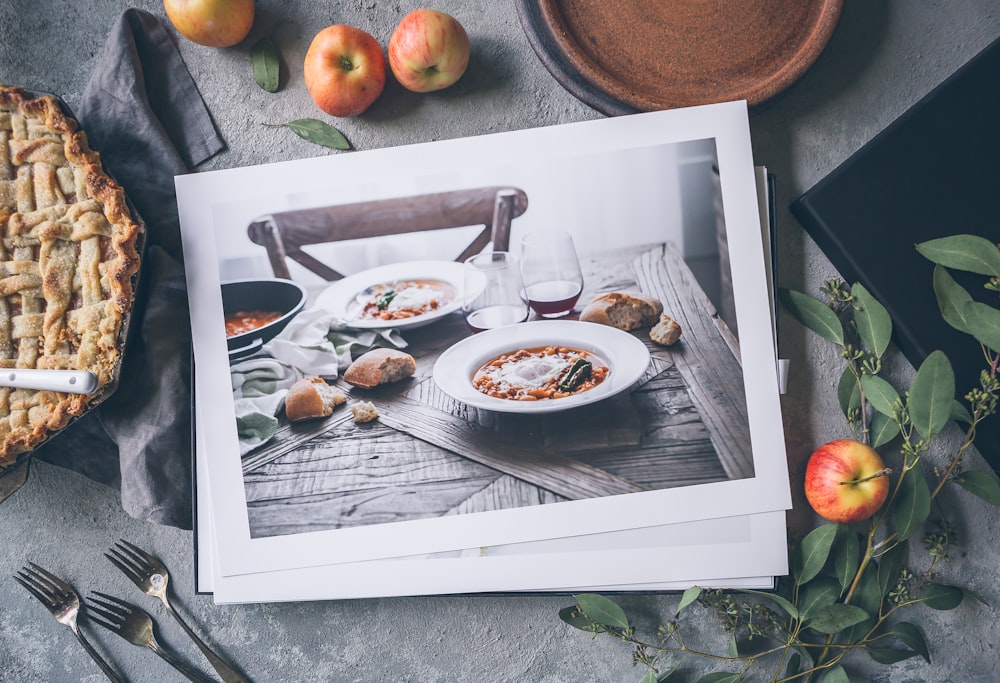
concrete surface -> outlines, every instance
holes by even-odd
[[[99,552],[123,536],[157,552],[171,568],[182,608],[255,681],[535,681],[549,683],[640,680],[642,671],[631,666],[628,648],[609,639],[596,639],[561,625],[556,612],[569,601],[563,597],[451,597],[218,607],[192,591],[192,534],[132,520],[121,511],[116,491],[59,468],[38,463],[28,484],[0,510],[0,679],[6,681],[102,681],[67,630],[56,625],[9,576],[28,558],[41,561],[78,585],[122,593],[134,589],[112,571]],[[882,2],[848,2],[831,43],[811,70],[792,88],[751,113],[756,161],[778,174],[781,284],[813,291],[835,271],[786,210],[788,204],[1000,33],[1000,11],[995,0],[889,0]],[[537,60],[521,30],[513,0],[485,3],[438,0],[433,6],[458,16],[471,34],[474,54],[469,72],[455,88],[436,95],[416,96],[393,84],[367,115],[337,122],[359,150],[597,118],[599,114],[564,91]],[[385,44],[397,19],[420,3],[365,0],[288,3],[259,0],[255,37],[279,25],[275,36],[285,64],[282,91],[272,96],[256,88],[251,79],[247,44],[220,51],[180,41],[181,52],[230,148],[204,166],[215,169],[325,154],[324,150],[260,123],[319,115],[303,86],[300,64],[312,35],[326,24],[344,22],[364,28]],[[954,612],[913,611],[931,643],[932,665],[916,658],[890,667],[872,664],[865,655],[851,660],[857,681],[1000,681],[994,628],[1000,596],[1000,513],[967,497],[956,503],[964,546],[944,571],[949,582],[975,589],[989,604],[968,600]],[[75,106],[112,22],[127,5],[116,0],[4,0],[0,5],[0,81],[55,92]],[[796,368],[783,404],[796,507],[789,522],[799,530],[812,522],[798,491],[804,459],[818,443],[844,434],[832,389],[841,369],[834,351],[787,320],[781,339]],[[173,672],[150,653],[96,633],[99,646],[135,681],[172,680]],[[635,620],[651,625],[672,616],[676,596],[637,596],[623,600]],[[161,618],[162,640],[194,661],[202,661],[180,630]],[[133,3],[164,18],[163,7],[155,0]],[[896,357],[893,372],[905,377],[913,369]],[[697,668],[689,663],[687,680],[696,680]]]

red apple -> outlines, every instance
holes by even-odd
[[[388,47],[388,58],[391,69],[399,83],[409,90],[417,92],[430,92],[448,87],[456,82],[465,71],[469,61],[470,45],[468,36],[463,26],[452,16],[435,10],[427,9],[415,9],[403,18],[392,35]]]
[[[381,47],[374,37],[365,31],[346,25],[339,24],[327,27],[318,33],[311,43],[304,60],[304,75],[306,87],[320,109],[333,116],[346,117],[360,115],[376,100],[383,91],[386,75],[385,59]]]
[[[214,47],[227,47],[240,43],[248,34],[254,21],[254,0],[164,0],[164,7],[168,17],[179,33],[196,44]]]
[[[851,523],[864,520],[873,515],[884,502],[888,494],[890,470],[886,468],[882,459],[871,447],[854,440],[842,439],[832,441],[818,448],[810,457],[805,474],[805,493],[808,501],[816,513],[828,520],[840,523]]]

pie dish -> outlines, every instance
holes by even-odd
[[[109,393],[117,380],[140,259],[138,246],[143,230],[120,185],[103,170],[99,155],[89,147],[86,135],[53,95],[36,95],[21,88],[0,85],[0,368],[74,369],[91,371],[98,377],[98,390],[90,395],[0,388],[0,468],[13,464],[20,454],[33,449]]]

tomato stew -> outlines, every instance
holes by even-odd
[[[556,399],[578,394],[593,388],[603,382],[610,372],[608,364],[596,355],[590,352],[563,346],[547,346],[515,350],[501,355],[487,362],[477,370],[472,379],[473,385],[478,391],[489,396],[509,400],[528,401]]]

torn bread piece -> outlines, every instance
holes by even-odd
[[[347,398],[345,393],[338,387],[328,384],[320,377],[308,377],[299,380],[290,388],[285,400],[285,412],[290,421],[299,421],[331,416],[335,407],[346,402]]]

